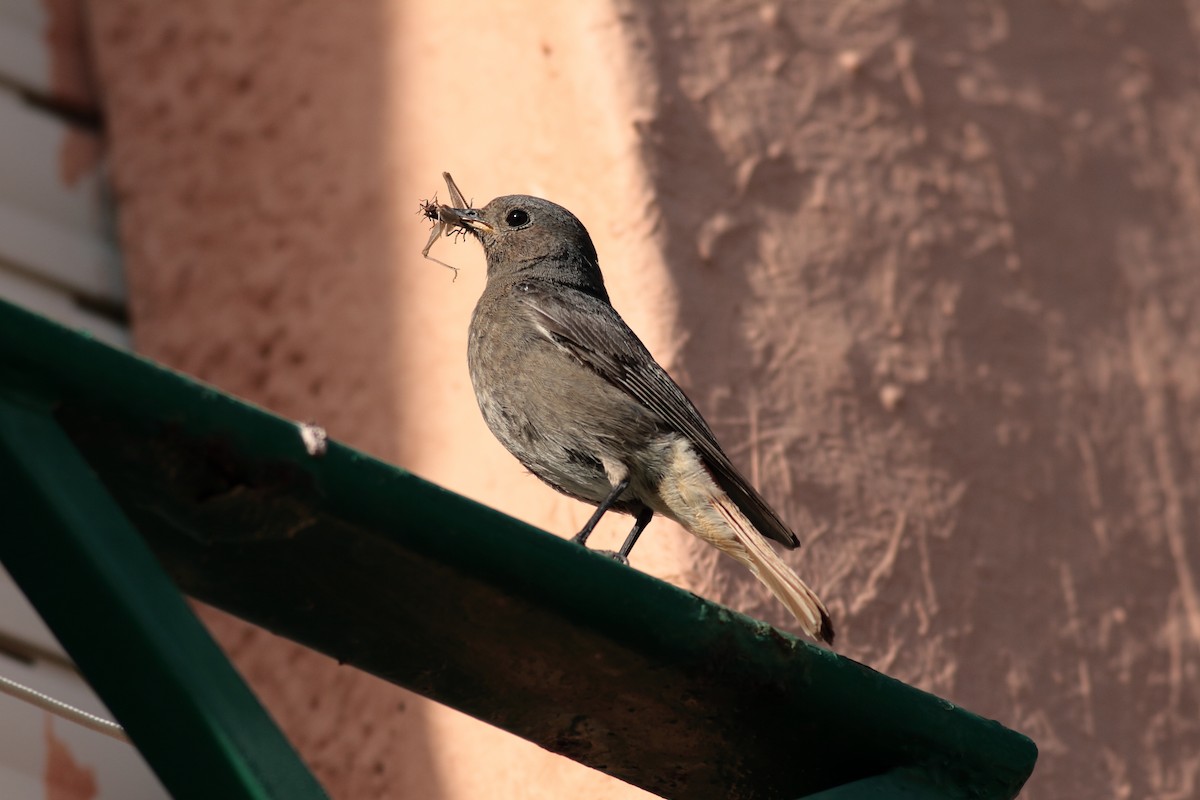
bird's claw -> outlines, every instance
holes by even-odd
[[[629,566],[629,561],[627,557],[619,552],[615,551],[601,550],[596,549],[591,552],[606,556],[626,566]]]

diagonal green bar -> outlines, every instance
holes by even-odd
[[[0,397],[0,473],[6,530],[0,537],[0,558],[130,736],[174,798],[202,800],[323,800],[327,797],[194,615],[86,462],[47,411],[9,397]]]
[[[1015,797],[1035,765],[1037,749],[1026,737],[844,658],[573,545],[334,442],[322,458],[307,455],[295,424],[137,357],[114,350],[0,302],[0,391],[34,391],[54,402],[55,417],[179,586],[195,597],[583,763],[672,800],[790,800],[832,790],[870,798],[891,787],[915,797],[1003,799]]]

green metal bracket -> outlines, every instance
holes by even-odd
[[[8,531],[0,538],[0,556],[12,574],[175,798],[285,800],[327,797],[181,597],[102,484],[45,408],[27,407],[11,396],[0,399],[0,480]]]
[[[177,584],[190,594],[278,633],[643,788],[674,800],[837,798],[1012,798],[1033,770],[1037,750],[1029,739],[858,664],[502,515],[334,442],[321,459],[307,455],[296,425],[142,359],[110,349],[20,310],[0,304],[0,393],[35,395],[53,404],[54,420],[83,457]],[[0,539],[29,537],[52,507],[77,505],[75,481],[39,501],[38,517],[27,514]],[[6,472],[30,472],[31,444],[7,436]],[[73,652],[99,688],[104,655]],[[38,482],[0,483],[0,502],[13,503]],[[22,583],[41,609],[43,589]],[[0,543],[5,563],[18,546]],[[170,673],[179,666],[169,661],[154,666]],[[118,703],[109,705],[135,731]]]

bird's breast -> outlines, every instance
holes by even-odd
[[[536,475],[567,494],[596,504],[611,491],[611,481],[602,464],[620,463],[637,473],[641,451],[660,434],[659,421],[626,393],[612,385],[558,345],[546,338],[515,302],[510,309],[495,301],[477,306],[468,338],[468,365],[478,405],[488,427],[504,447]]]

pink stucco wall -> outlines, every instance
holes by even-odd
[[[572,532],[589,510],[542,487],[493,442],[475,410],[464,363],[466,321],[484,280],[477,246],[439,242],[435,255],[463,268],[458,278],[418,255],[427,231],[415,211],[449,169],[476,202],[513,191],[542,195],[572,208],[592,230],[616,306],[689,390],[732,453],[807,542],[793,561],[831,606],[844,653],[1034,736],[1043,753],[1026,797],[1192,797],[1200,767],[1200,541],[1200,324],[1200,2],[1069,1],[744,3],[740,2],[477,4],[107,0],[89,4],[140,350],[289,416],[322,422],[333,436],[553,531]],[[214,612],[205,617],[335,798],[633,798],[642,793]],[[756,583],[666,523],[654,523],[633,565],[778,624],[789,620]],[[626,523],[614,519],[602,533],[611,542]]]

